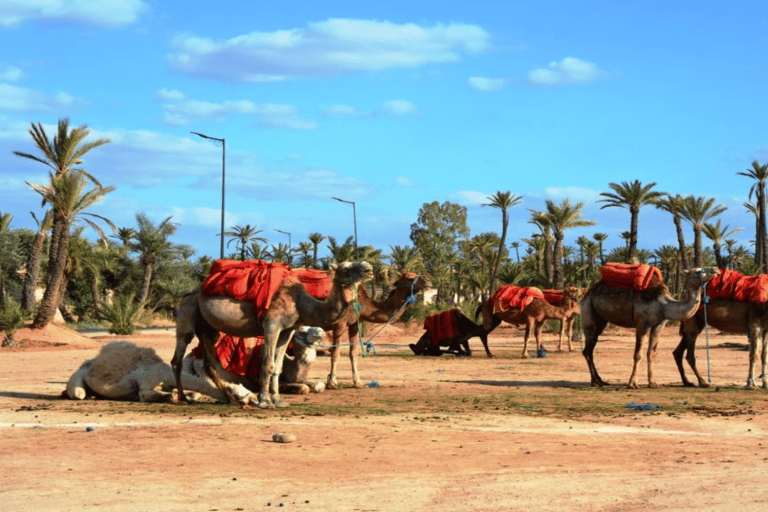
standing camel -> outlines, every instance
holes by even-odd
[[[292,277],[283,280],[274,294],[265,313],[259,315],[252,303],[220,295],[203,295],[199,287],[183,297],[177,312],[176,335],[176,348],[172,361],[181,401],[183,397],[180,379],[182,363],[187,346],[196,335],[203,346],[207,371],[220,389],[224,389],[222,380],[212,362],[215,358],[215,344],[221,332],[236,336],[249,337],[264,335],[265,341],[261,353],[259,379],[258,408],[284,407],[279,392],[279,378],[287,345],[295,329],[302,325],[322,327],[333,324],[346,314],[349,306],[355,299],[358,285],[373,276],[372,266],[366,262],[349,263],[345,262],[331,268],[332,289],[326,301],[320,301],[311,296],[300,281]],[[235,403],[234,397],[230,397],[231,402]]]
[[[595,367],[593,353],[599,337],[608,323],[627,328],[635,328],[636,334],[633,369],[627,387],[637,389],[637,374],[644,337],[648,334],[649,338],[647,354],[648,379],[649,387],[654,388],[658,386],[654,379],[653,368],[653,359],[658,343],[658,336],[666,321],[671,320],[683,321],[694,315],[700,304],[702,295],[702,285],[717,276],[719,270],[707,267],[685,271],[686,275],[684,296],[681,301],[674,300],[664,282],[658,282],[644,290],[640,291],[612,285],[602,280],[591,287],[581,302],[581,317],[585,340],[585,346],[582,352],[588,365],[592,386],[603,386],[607,384],[599,375]]]
[[[567,339],[569,352],[573,352],[572,341],[573,325],[576,318],[580,313],[579,300],[581,291],[578,287],[570,285],[563,290],[544,290],[545,299],[557,309],[555,313],[563,315],[560,317],[552,318],[560,321],[560,326],[558,346],[557,350],[562,352],[562,344],[564,335]],[[550,301],[549,294],[554,292],[562,297],[557,301]],[[542,326],[546,319],[541,321]]]
[[[357,299],[361,307],[359,314],[359,321],[363,321],[380,324],[397,320],[402,314],[407,304],[415,302],[415,295],[429,286],[429,282],[414,273],[403,273],[393,284],[392,288],[385,300],[377,302],[368,297],[364,286],[359,285]],[[347,338],[349,345],[349,356],[354,387],[359,388],[364,386],[359,376],[358,365],[360,347],[358,342],[359,332],[358,313],[351,307],[343,317],[331,326],[325,327],[332,332],[331,365],[326,385],[328,389],[339,389],[336,372],[342,341]]]
[[[476,312],[476,318],[482,313],[482,324],[487,335],[500,325],[502,321],[515,325],[525,325],[524,345],[521,358],[525,359],[529,357],[527,348],[530,334],[533,330],[536,341],[537,352],[542,349],[541,336],[545,321],[549,319],[557,319],[561,321],[560,334],[560,347],[566,324],[566,317],[578,309],[578,288],[570,285],[565,291],[563,301],[559,307],[549,303],[546,299],[538,297],[532,297],[530,303],[521,310],[513,309],[493,312],[497,309],[493,297],[481,304]],[[485,340],[483,340],[488,356],[492,357]]]
[[[755,389],[755,372],[758,356],[758,347],[762,347],[760,356],[762,387],[768,389],[768,375],[766,375],[766,361],[768,353],[768,347],[766,343],[768,335],[768,307],[727,298],[716,298],[705,305],[706,309],[706,320],[708,325],[721,331],[733,334],[747,334],[750,348],[749,363],[749,370],[745,389]],[[705,326],[704,310],[700,309],[690,318],[682,322],[680,327],[681,341],[673,352],[684,386],[695,386],[686,377],[683,364],[684,354],[701,387],[710,387],[696,368],[695,347],[696,339]]]

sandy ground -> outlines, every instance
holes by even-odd
[[[765,390],[744,391],[748,358],[743,337],[710,335],[711,388],[683,388],[670,352],[678,340],[671,327],[665,333],[655,362],[660,389],[625,389],[631,367],[633,339],[629,331],[605,335],[595,352],[598,369],[614,386],[593,389],[577,341],[574,352],[556,352],[553,334],[545,334],[548,357],[521,360],[522,341],[518,330],[503,326],[489,336],[495,359],[486,358],[478,340],[472,340],[473,358],[412,356],[407,346],[422,334],[418,326],[408,329],[390,328],[373,340],[377,351],[360,362],[362,378],[375,387],[353,389],[348,361],[342,361],[340,377],[346,387],[317,395],[287,396],[288,409],[244,411],[229,405],[143,404],[89,400],[78,402],[59,398],[67,379],[83,360],[94,356],[102,344],[119,337],[86,338],[58,328],[32,338],[25,330],[17,334],[21,347],[0,350],[0,511],[236,511],[245,510],[402,511],[519,511],[542,510],[617,511],[762,510],[768,502],[768,488],[758,476],[768,469],[768,410]],[[170,360],[174,344],[172,330],[128,337]],[[313,377],[324,380],[330,360],[321,356],[313,369]],[[274,433],[293,433],[298,441],[284,445],[271,441]],[[699,345],[699,366],[707,375],[707,353],[702,336]],[[659,405],[660,410],[632,410],[633,403]],[[644,360],[640,383],[646,384]]]

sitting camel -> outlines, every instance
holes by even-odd
[[[160,387],[171,388],[176,379],[171,367],[157,355],[154,349],[147,347],[140,347],[128,341],[115,341],[104,345],[96,357],[85,361],[72,375],[68,381],[64,395],[72,399],[82,400],[89,396],[96,396],[116,400],[123,400],[147,402],[173,402],[177,394],[156,388]],[[183,372],[181,378],[186,389],[209,396],[218,401],[226,402],[227,398],[221,391],[206,380]],[[237,384],[228,384],[228,391],[244,404],[249,400],[250,392]],[[196,398],[196,393],[190,395],[186,398]]]
[[[533,331],[536,341],[537,353],[543,350],[541,336],[546,319],[556,319],[561,321],[558,348],[560,349],[567,322],[569,316],[573,317],[579,310],[578,301],[579,289],[574,286],[569,286],[564,290],[563,299],[560,305],[553,305],[544,298],[534,296],[530,298],[530,302],[521,310],[513,309],[495,312],[496,306],[493,298],[481,303],[476,312],[476,318],[482,314],[482,325],[487,335],[504,321],[510,324],[525,326],[524,343],[522,353],[522,359],[529,358],[527,347],[531,331]],[[484,341],[489,357],[492,357],[487,347],[488,342]],[[569,336],[569,351],[571,348],[571,341]]]
[[[706,309],[706,320],[708,325],[721,331],[733,334],[746,334],[750,345],[749,370],[745,389],[756,389],[755,376],[758,357],[758,347],[762,347],[760,355],[761,365],[761,372],[758,378],[762,378],[762,388],[768,388],[768,378],[766,365],[768,352],[768,307],[746,302],[725,298],[716,298],[705,305]],[[681,323],[680,327],[681,341],[673,352],[684,386],[694,386],[686,377],[683,365],[683,357],[687,351],[686,359],[698,380],[699,386],[704,387],[710,387],[696,368],[695,345],[697,338],[705,326],[704,309],[699,309],[696,314]]]
[[[283,368],[280,376],[279,392],[286,394],[307,394],[311,392],[320,393],[325,390],[325,383],[318,381],[312,381],[308,379],[311,367],[317,356],[316,347],[325,339],[326,335],[322,328],[302,326],[296,330],[284,359]],[[246,375],[247,371],[242,373],[233,373],[221,367],[220,361],[216,361],[217,369],[219,373],[226,382],[239,384],[251,391],[258,392],[258,382],[254,375]],[[197,356],[197,351],[193,351],[184,358],[182,365],[184,374],[194,375],[207,380],[212,384],[214,383],[206,373],[203,359]],[[258,352],[251,352],[251,358],[259,358]]]
[[[259,314],[252,303],[221,295],[203,295],[201,286],[182,297],[177,313],[176,336],[176,348],[172,361],[181,400],[183,391],[180,375],[185,351],[193,337],[197,336],[203,346],[206,370],[220,389],[226,389],[213,363],[216,359],[214,346],[221,332],[236,336],[247,337],[264,336],[265,340],[260,359],[258,408],[284,407],[279,392],[279,378],[287,345],[294,330],[302,325],[317,326],[331,326],[344,316],[357,294],[358,284],[372,277],[372,266],[366,262],[349,263],[345,262],[331,268],[332,289],[327,300],[321,301],[312,297],[298,279],[289,277],[280,282],[265,312]],[[230,397],[231,402],[237,402],[236,397]]]
[[[327,388],[332,389],[338,389],[336,369],[341,346],[346,337],[349,344],[349,356],[352,372],[353,385],[357,388],[364,387],[358,371],[358,364],[360,348],[359,339],[359,321],[381,324],[397,320],[402,314],[407,305],[415,303],[415,296],[429,286],[429,282],[424,278],[412,273],[402,273],[392,285],[392,289],[383,301],[375,301],[368,297],[364,286],[360,285],[358,289],[357,300],[361,308],[359,313],[350,308],[342,318],[330,326],[323,326],[332,333],[331,362],[330,372],[327,379]]]
[[[684,321],[694,315],[699,307],[702,295],[702,285],[717,276],[719,272],[716,268],[707,267],[686,271],[685,292],[681,301],[674,300],[664,282],[655,282],[645,290],[639,291],[609,284],[602,280],[591,287],[581,302],[581,315],[585,341],[585,346],[582,352],[587,362],[593,386],[603,386],[607,384],[599,375],[595,367],[593,353],[599,337],[608,323],[627,328],[635,328],[635,345],[633,369],[627,387],[638,388],[637,379],[637,372],[641,357],[640,353],[645,335],[649,336],[647,355],[648,379],[649,387],[654,388],[658,386],[654,379],[653,368],[653,360],[658,342],[658,336],[662,328],[668,320]]]
[[[487,350],[487,335],[482,326],[475,323],[459,309],[452,309],[432,316],[439,317],[450,315],[448,319],[453,324],[443,332],[435,332],[436,329],[425,328],[425,332],[415,344],[409,344],[409,348],[417,355],[440,356],[445,353],[449,353],[459,356],[472,356],[468,340],[475,336],[479,336]],[[442,351],[440,347],[449,347]],[[425,319],[425,326],[428,325]]]

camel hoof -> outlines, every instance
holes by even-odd
[[[521,357],[523,359],[528,359],[530,357],[527,352],[524,352]]]
[[[271,409],[275,407],[273,403],[264,401],[260,401],[259,403],[258,401],[257,407],[261,409]]]
[[[650,383],[649,381],[648,388],[651,389],[656,389],[660,387],[657,383]]]

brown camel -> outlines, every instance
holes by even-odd
[[[274,294],[265,314],[258,316],[252,303],[218,295],[204,296],[199,287],[183,297],[177,312],[176,334],[177,342],[172,364],[177,380],[180,400],[184,400],[180,377],[184,355],[187,346],[196,334],[203,346],[207,370],[214,382],[224,391],[224,384],[212,362],[216,360],[214,347],[221,331],[234,336],[251,337],[263,335],[265,340],[261,353],[259,383],[258,408],[284,407],[279,392],[279,378],[287,345],[295,329],[303,325],[323,327],[333,324],[346,314],[349,306],[355,300],[358,284],[372,277],[372,266],[366,262],[349,263],[345,262],[331,268],[330,276],[333,284],[329,297],[324,301],[317,300],[308,293],[302,283],[292,278],[285,279]],[[232,404],[237,401],[234,397],[229,397]]]
[[[570,285],[565,291],[563,300],[560,306],[552,305],[543,298],[533,297],[530,302],[522,311],[514,309],[502,312],[493,313],[493,300],[490,299],[481,304],[476,313],[476,318],[482,312],[482,324],[487,335],[504,321],[510,324],[525,326],[524,344],[521,358],[525,359],[529,357],[527,347],[530,334],[533,330],[536,341],[537,353],[542,349],[541,336],[546,319],[556,319],[561,321],[559,349],[566,326],[569,314],[572,318],[578,310],[578,288]],[[488,356],[492,357],[485,340],[483,340]],[[571,342],[569,338],[569,348]]]
[[[658,387],[654,379],[653,370],[653,359],[658,343],[658,335],[668,319],[682,321],[694,315],[699,306],[702,295],[702,285],[715,277],[720,272],[715,268],[708,267],[686,271],[685,292],[681,301],[674,300],[664,282],[657,282],[644,291],[637,291],[610,285],[601,280],[591,287],[581,302],[581,317],[585,340],[585,347],[582,352],[588,364],[592,386],[603,386],[607,384],[599,375],[594,364],[593,353],[599,337],[608,323],[622,327],[635,328],[636,334],[633,369],[627,387],[637,388],[637,372],[641,357],[641,351],[645,334],[650,335],[647,355],[648,377],[649,387],[653,388]]]
[[[357,299],[361,307],[359,314],[359,321],[381,324],[397,320],[403,313],[410,299],[415,301],[415,295],[422,291],[429,286],[429,282],[422,277],[411,273],[403,273],[393,284],[392,288],[385,300],[377,302],[369,298],[363,285],[359,286]],[[346,337],[349,344],[349,357],[351,364],[353,383],[356,388],[362,387],[363,383],[359,376],[358,367],[359,354],[360,350],[358,315],[354,308],[350,308],[342,318],[334,324],[326,327],[332,333],[331,366],[326,385],[328,389],[339,389],[336,372],[341,345]]]
[[[562,317],[554,318],[560,321],[560,326],[558,346],[557,350],[562,352],[562,344],[564,336],[567,338],[569,352],[573,351],[572,343],[573,335],[573,327],[576,317],[580,315],[579,298],[580,300],[581,291],[578,287],[570,285],[563,290],[563,297],[558,303],[552,304],[562,313]],[[546,319],[541,321],[542,326]]]
[[[755,371],[758,355],[758,347],[762,346],[761,353],[761,375],[763,388],[768,388],[768,375],[766,375],[766,357],[768,353],[768,346],[765,341],[768,336],[768,307],[726,298],[716,298],[705,305],[706,309],[706,321],[708,325],[724,332],[735,334],[746,334],[748,338],[750,349],[748,378],[746,384],[746,389],[755,389]],[[697,378],[701,387],[709,387],[708,383],[703,379],[696,367],[695,344],[698,336],[705,327],[705,310],[700,309],[690,318],[682,322],[680,327],[681,341],[673,352],[684,386],[695,386],[686,377],[683,365],[683,357],[687,351],[686,359]]]

